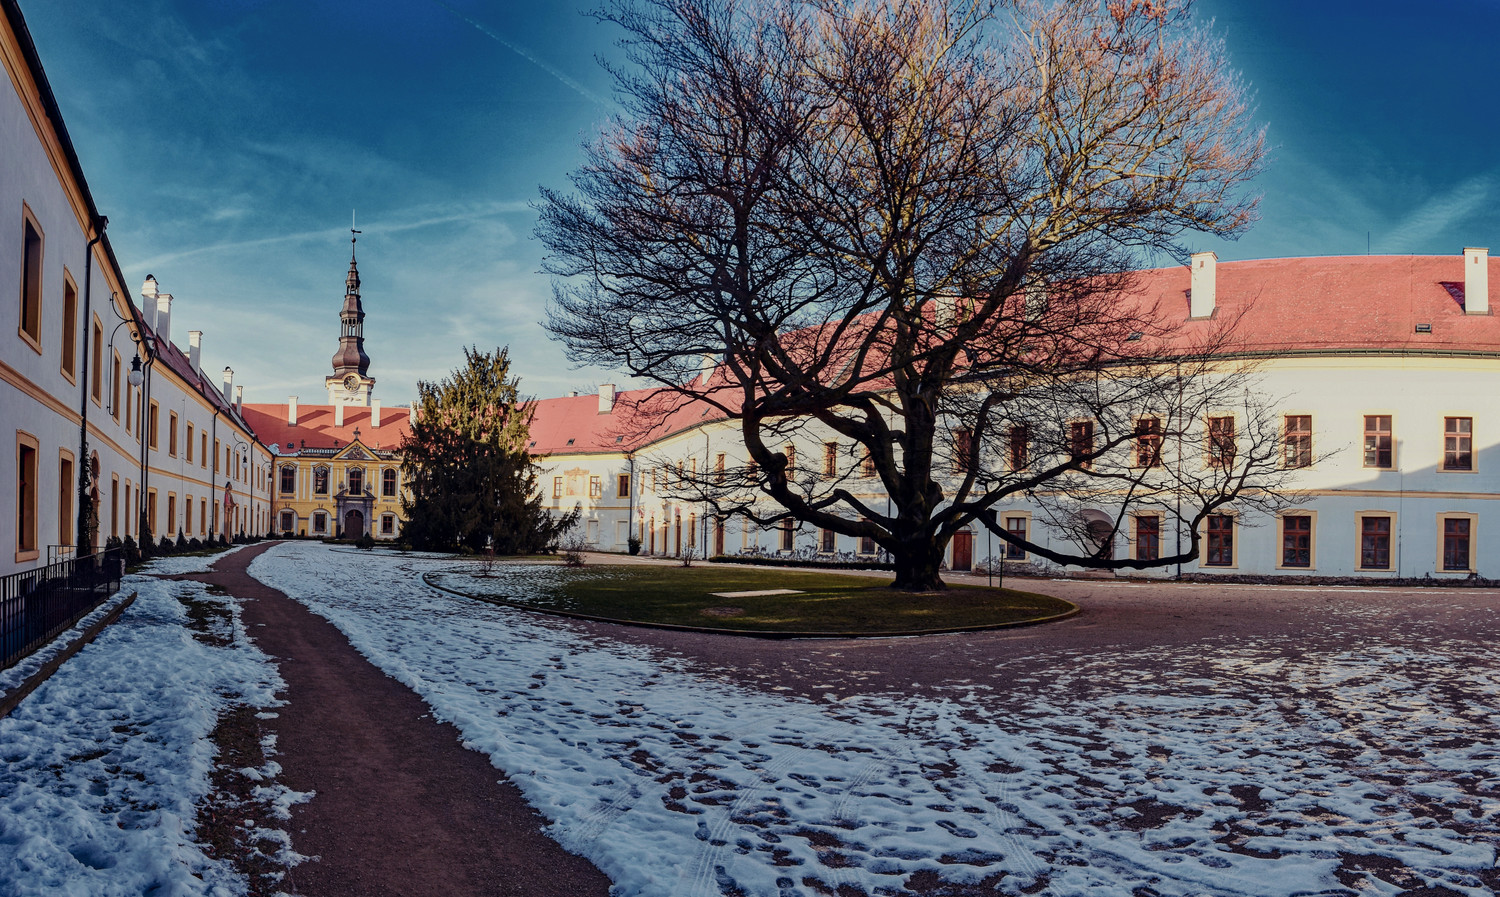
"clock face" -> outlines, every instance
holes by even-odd
[[[354,392],[358,390],[359,384],[358,378],[351,374],[344,377],[343,384],[346,390],[350,392]]]

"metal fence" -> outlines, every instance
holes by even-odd
[[[69,557],[31,570],[0,577],[0,669],[9,668],[68,629],[117,591],[123,573],[125,556],[122,549],[112,549],[80,557]]]

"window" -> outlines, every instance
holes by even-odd
[[[151,532],[159,535],[161,531],[157,514],[157,499],[158,493],[156,489],[149,489],[147,495],[146,512],[147,529]],[[147,533],[143,533],[142,538],[146,537]]]
[[[192,522],[193,499],[191,494],[186,494],[184,498],[184,527],[188,536],[193,535]]]
[[[73,507],[76,484],[74,480],[74,460],[72,454],[62,451],[59,458],[58,521],[59,525],[58,538],[58,545],[74,545]]]
[[[725,480],[726,455],[723,453],[717,453],[715,461],[715,483],[722,484]],[[622,492],[620,497],[624,497],[626,493]]]
[[[631,478],[629,474],[619,474],[617,477],[617,498],[628,498],[630,494],[631,482]]]
[[[1157,561],[1160,557],[1161,518],[1154,514],[1143,514],[1135,516],[1135,552],[1137,560],[1148,561]]]
[[[147,435],[149,448],[155,451],[158,447],[159,404],[153,400],[150,405],[148,422],[147,427]]]
[[[17,534],[16,545],[17,561],[28,559],[37,553],[38,444],[35,438],[23,433],[17,433]]]
[[[200,434],[200,458],[199,460],[200,466],[206,469],[208,462],[208,434],[205,432]]]
[[[820,550],[824,553],[832,553],[836,551],[836,535],[835,531],[826,528],[821,530],[820,535]]]
[[[199,503],[199,512],[200,522],[199,529],[205,536],[209,534],[208,519],[208,502],[206,498],[200,498]]]
[[[119,527],[120,499],[120,484],[117,476],[111,476],[111,493],[110,536],[116,538],[120,536]]]
[[[317,533],[324,533],[327,529],[327,516],[325,512],[321,511],[315,511],[312,516],[313,531]]]
[[[1092,421],[1076,421],[1069,424],[1069,460],[1085,470],[1091,467],[1091,456],[1094,450],[1094,426]]]
[[[1310,568],[1312,564],[1312,519],[1310,515],[1298,514],[1289,514],[1281,516],[1282,537],[1281,566],[1295,568]]]
[[[560,499],[563,494],[563,477],[559,476],[555,476],[553,479],[553,484],[552,497],[555,499]]]
[[[1145,417],[1136,420],[1135,466],[1145,468],[1161,466],[1162,423],[1158,417]]]
[[[794,521],[789,518],[781,520],[781,529],[780,544],[781,550],[790,551],[794,548]]]
[[[1391,569],[1391,517],[1380,515],[1360,516],[1360,561],[1359,565],[1360,569],[1382,570]]]
[[[1229,468],[1233,466],[1236,452],[1235,419],[1231,416],[1209,417],[1208,422],[1208,465],[1213,468]]]
[[[1442,570],[1450,572],[1467,572],[1473,569],[1472,541],[1471,536],[1474,524],[1474,517],[1466,516],[1443,516],[1440,521],[1442,538]]]
[[[872,555],[876,553],[877,547],[876,543],[873,537],[867,536],[861,536],[859,542],[859,553],[863,555]]]
[[[169,412],[168,445],[167,449],[169,456],[175,457],[177,455],[178,433],[178,415],[174,412]]]
[[[387,469],[382,472],[382,496],[392,498],[396,496],[397,492],[397,471],[393,469]]]
[[[1008,435],[1008,453],[1011,470],[1020,470],[1025,468],[1028,463],[1029,428],[1023,424],[1015,424],[1010,427]]]
[[[316,467],[313,472],[313,493],[319,495],[327,495],[329,492],[329,468],[325,467]]]
[[[954,473],[965,474],[971,469],[971,458],[974,448],[972,431],[966,428],[962,428],[954,431],[953,436],[954,449],[953,466]]]
[[[383,514],[381,520],[381,530],[382,535],[393,535],[395,531],[395,517],[391,514]]]
[[[877,472],[875,460],[872,454],[866,452],[862,459],[861,466],[861,476],[865,478],[873,478],[877,476]]]
[[[1005,530],[1011,535],[1023,540],[1027,538],[1028,524],[1028,518],[1024,516],[1010,516],[1005,518]],[[1006,542],[1004,556],[1005,560],[1025,560],[1026,554],[1024,546]]]
[[[194,445],[195,427],[190,421],[187,425],[185,443],[185,459],[187,463],[192,463],[194,459]]]
[[[111,376],[110,380],[111,384],[110,411],[113,418],[118,424],[120,416],[121,393],[120,386],[121,382],[122,364],[121,358],[117,351],[112,354]]]
[[[1472,417],[1446,417],[1445,421],[1444,434],[1444,456],[1443,469],[1451,471],[1469,471],[1473,469],[1472,448]]]
[[[23,205],[23,232],[22,275],[18,332],[29,342],[36,351],[41,352],[43,237],[39,226],[31,216],[30,210]]]
[[[60,349],[60,370],[69,382],[76,382],[77,362],[77,321],[78,313],[76,288],[65,270],[64,275],[64,298],[62,312],[62,339]]]
[[[362,495],[364,491],[363,482],[363,472],[362,468],[353,468],[348,471],[348,492],[355,495]]]
[[[90,395],[97,405],[101,403],[103,394],[102,386],[103,378],[103,329],[101,323],[97,317],[93,320],[92,337],[92,349],[90,359]]]
[[[134,395],[135,389],[127,386],[125,390],[125,429],[128,434],[134,432],[132,411],[133,403],[138,400]]]
[[[789,479],[793,476],[796,465],[796,455],[795,448],[789,443],[785,448],[783,453],[786,460],[785,474]]]
[[[1207,550],[1204,564],[1208,566],[1233,566],[1234,556],[1233,546],[1234,530],[1234,519],[1232,515],[1214,514],[1207,517]]]
[[[218,473],[220,470],[219,458],[220,448],[220,440],[216,439],[214,441],[214,473]]]
[[[280,492],[284,494],[292,494],[295,490],[295,466],[291,465],[283,465],[280,470]]]
[[[171,537],[179,528],[177,514],[176,497],[176,493],[168,492],[166,529],[161,535]]]
[[[599,476],[591,476],[589,483],[589,498],[596,499],[602,498],[602,478]]]
[[[838,453],[838,446],[836,442],[826,442],[824,445],[824,452],[823,475],[826,477],[833,477],[837,475],[838,469],[837,459]]]
[[[280,527],[283,532],[292,532],[295,525],[295,512],[288,510],[283,510],[280,515]]]
[[[1288,415],[1284,417],[1283,436],[1283,463],[1286,468],[1300,468],[1309,467],[1312,463],[1312,424],[1310,415]]]
[[[1393,466],[1392,445],[1392,418],[1388,415],[1365,415],[1364,420],[1364,445],[1363,466],[1367,468],[1389,469]]]

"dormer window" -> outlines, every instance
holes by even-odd
[[[571,438],[567,440],[566,445],[569,446],[573,446],[575,441],[575,439]]]

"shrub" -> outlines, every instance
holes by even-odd
[[[633,556],[639,555],[642,545],[641,539],[634,537],[630,537],[627,542],[628,548],[628,553]]]
[[[141,560],[141,552],[134,538],[130,536],[126,536],[121,545],[124,551],[126,566],[131,567],[138,565]]]
[[[167,555],[174,553],[175,547],[173,542],[165,535],[161,537],[157,547],[160,554]]]
[[[354,543],[357,548],[363,550],[369,550],[374,547],[375,541],[373,537],[367,533],[363,533]]]

